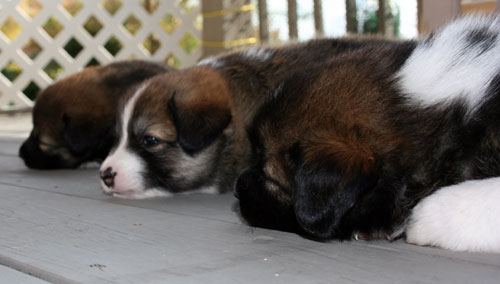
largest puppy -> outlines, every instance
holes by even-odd
[[[327,64],[297,74],[276,91],[274,98],[263,107],[249,131],[253,149],[253,165],[239,177],[235,189],[242,215],[251,225],[296,232],[324,239],[376,238],[396,236],[417,201],[442,187],[473,179],[481,179],[500,175],[500,19],[496,17],[468,17],[452,23],[418,44],[409,57],[407,50],[393,49],[392,53],[383,52],[369,53],[363,50],[335,58]],[[488,182],[466,184],[444,190],[418,206],[408,229],[409,241],[422,244],[434,244],[450,248],[500,250],[499,210],[500,194],[496,180],[487,187]]]
[[[85,162],[103,160],[110,150],[114,137],[111,130],[114,122],[118,100],[127,90],[136,88],[138,84],[151,77],[171,70],[169,67],[152,62],[137,60],[132,60],[113,63],[105,66],[86,68],[80,72],[65,78],[51,85],[41,92],[36,101],[33,111],[33,128],[28,139],[21,146],[19,154],[28,167],[38,169],[75,168]]]
[[[249,144],[245,130],[255,112],[266,99],[269,90],[274,88],[292,72],[315,64],[342,53],[373,46],[398,46],[408,44],[375,40],[338,39],[324,39],[278,48],[256,48],[245,51],[232,53],[204,60],[194,67],[155,77],[147,82],[136,92],[127,97],[122,106],[115,133],[120,137],[111,153],[101,167],[102,186],[105,193],[126,198],[141,198],[166,195],[172,193],[189,191],[220,192],[230,189],[236,176],[248,162]]]

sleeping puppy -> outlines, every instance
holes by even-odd
[[[197,66],[158,76],[146,82],[135,92],[128,95],[123,101],[118,118],[115,134],[118,138],[110,154],[101,166],[100,173],[103,191],[108,194],[124,198],[145,198],[189,191],[213,193],[223,192],[230,189],[239,172],[248,164],[249,144],[245,129],[252,119],[255,112],[266,99],[267,92],[276,86],[294,70],[298,70],[325,60],[333,56],[361,48],[383,45],[397,45],[401,43],[372,39],[368,40],[352,39],[323,39],[277,48],[256,48],[231,53],[203,60]]]
[[[405,221],[418,201],[443,187],[474,179],[500,176],[500,21],[499,17],[466,17],[450,24],[416,45],[357,51],[339,56],[320,66],[296,73],[275,91],[274,96],[261,108],[249,130],[252,152],[251,166],[240,175],[235,186],[241,215],[249,225],[294,232],[320,239],[354,239],[395,238],[404,230]],[[418,206],[408,225],[408,240],[413,243],[471,250],[500,250],[499,191],[497,181],[471,182],[438,191]],[[482,189],[474,190],[480,184]]]
[[[28,167],[39,169],[75,168],[85,162],[103,160],[108,153],[113,143],[112,127],[118,100],[128,89],[134,88],[143,81],[155,75],[167,72],[170,68],[156,63],[136,60],[138,61],[123,61],[100,67],[89,67],[78,73],[63,79],[51,85],[41,92],[36,101],[33,111],[33,129],[29,137],[20,148],[19,155]]]

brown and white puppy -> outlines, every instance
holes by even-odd
[[[138,84],[151,77],[171,70],[170,68],[156,63],[137,60],[114,63],[100,67],[89,67],[78,73],[63,79],[51,85],[42,91],[36,100],[33,112],[33,129],[29,137],[20,148],[19,155],[28,167],[38,169],[75,168],[83,163],[91,161],[102,161],[107,155],[113,143],[112,126],[115,120],[115,115],[118,99],[129,89],[135,88]]]
[[[117,141],[110,154],[101,166],[102,187],[105,193],[124,198],[142,198],[167,195],[171,193],[198,191],[214,193],[230,190],[238,173],[248,164],[249,144],[245,129],[252,119],[255,112],[267,98],[267,94],[295,70],[299,70],[345,52],[373,45],[395,45],[400,44],[381,40],[337,39],[323,39],[277,48],[255,48],[244,51],[235,52],[203,60],[196,66],[175,72],[158,76],[144,83],[134,94],[130,94],[124,101],[119,114],[116,130]]]
[[[285,82],[259,111],[249,131],[253,152],[251,166],[240,175],[235,186],[241,215],[250,225],[295,232],[323,239],[391,238],[397,236],[414,206],[425,196],[432,194],[415,208],[408,224],[407,237],[409,242],[460,250],[500,251],[500,194],[498,178],[486,179],[500,176],[500,17],[468,17],[452,23],[421,42],[386,48],[376,48],[369,52],[362,50],[339,56],[320,66],[299,72]],[[480,181],[458,183],[474,179],[485,179]],[[438,188],[450,186],[433,194]]]

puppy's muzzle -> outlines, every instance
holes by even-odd
[[[100,171],[99,175],[104,184],[108,187],[112,187],[114,184],[114,179],[117,174],[117,173],[113,171],[111,167],[109,167],[104,170],[105,171]]]

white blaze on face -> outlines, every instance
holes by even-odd
[[[101,181],[101,185],[104,192],[119,197],[131,199],[135,199],[148,198],[168,195],[167,192],[156,189],[146,189],[142,174],[145,170],[144,162],[141,157],[129,149],[129,141],[128,129],[132,116],[136,101],[142,92],[147,86],[143,84],[133,95],[126,104],[121,115],[121,136],[117,147],[112,150],[101,166],[100,171],[104,171],[110,167],[114,173],[116,173],[112,187],[109,187]]]

